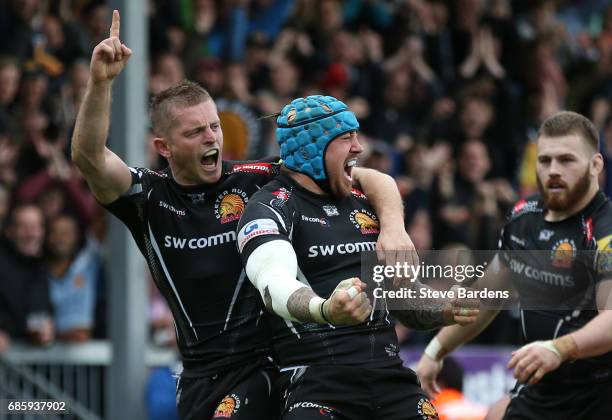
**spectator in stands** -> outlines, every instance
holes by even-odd
[[[45,229],[43,216],[41,210],[36,205],[22,204],[16,206],[12,211],[6,231],[6,236],[1,239],[0,246],[0,267],[2,267],[2,280],[0,286],[0,333],[3,337],[0,341],[6,342],[7,338],[31,338],[34,343],[44,345],[51,343],[54,338],[54,328],[52,320],[47,276],[42,260],[42,252]]]
[[[21,75],[21,71],[16,60],[10,57],[0,57],[0,117],[4,116],[5,119],[11,112],[10,107],[14,102],[18,91]]]
[[[464,244],[473,249],[495,249],[497,230],[500,216],[495,191],[492,185],[484,179],[491,168],[491,162],[484,144],[477,140],[470,140],[463,144],[460,150],[457,168],[454,174],[443,174],[438,180],[438,184],[432,208],[436,209],[434,228],[435,232],[434,237],[437,241],[434,245],[438,248],[449,242],[456,242]]]
[[[41,207],[47,220],[57,217],[61,211],[72,211],[78,218],[80,226],[85,227],[91,222],[96,205],[95,201],[85,186],[80,175],[66,159],[63,151],[64,147],[62,140],[50,141],[41,138],[36,144],[38,153],[44,160],[46,166],[24,180],[16,192],[18,200],[22,202],[37,202]]]
[[[53,309],[56,333],[58,339],[76,342],[81,342],[90,338],[94,325],[94,311],[101,266],[101,262],[97,244],[93,238],[89,237],[84,240],[76,218],[68,214],[64,213],[56,216],[48,222],[49,229],[46,243],[47,247],[47,254],[46,263],[49,274],[49,284],[50,296]]]

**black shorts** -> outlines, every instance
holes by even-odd
[[[179,417],[184,420],[202,420],[221,419],[244,420],[269,420],[277,418],[278,398],[272,395],[273,385],[278,374],[277,369],[271,366],[249,365],[208,377],[201,377],[197,378],[181,376],[177,385],[177,402]]]
[[[332,419],[353,420],[400,420],[408,419],[431,420],[438,419],[437,412],[424,392],[420,387],[415,373],[411,370],[403,367],[380,369],[338,366],[311,366],[282,371],[278,382],[281,404],[281,419],[286,420],[328,420]]]
[[[564,386],[542,383],[524,386],[517,384],[511,394],[511,399],[504,416],[504,420],[547,420],[551,419],[560,420],[579,420],[612,419],[612,382],[603,382],[584,385],[570,385]]]

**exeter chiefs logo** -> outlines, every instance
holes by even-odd
[[[249,200],[245,192],[234,187],[231,191],[225,191],[218,196],[214,208],[216,218],[223,224],[239,219],[244,211],[246,202]]]
[[[379,223],[375,215],[367,211],[362,209],[363,210],[354,210],[351,212],[349,217],[355,228],[360,230],[362,234],[370,234],[379,233]]]
[[[240,401],[238,397],[234,394],[230,395],[226,395],[221,402],[217,407],[213,415],[213,418],[231,418],[234,413],[236,413],[240,406]]]
[[[576,253],[576,246],[573,240],[563,239],[558,241],[557,241],[553,247],[551,254],[552,265],[556,267],[563,268],[567,268],[571,267],[574,258]]]
[[[439,419],[437,411],[430,401],[425,398],[421,398],[418,403],[417,408],[417,412],[421,416],[423,420],[435,420]]]

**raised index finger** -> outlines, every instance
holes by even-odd
[[[118,10],[114,10],[113,13],[112,18],[112,22],[110,30],[110,37],[115,37],[119,38],[120,32],[120,15]]]

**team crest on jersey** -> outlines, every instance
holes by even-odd
[[[435,420],[439,419],[437,411],[431,402],[426,398],[420,398],[420,399],[417,405],[417,411],[423,420]]]
[[[376,216],[367,210],[362,209],[360,210],[354,210],[350,213],[349,217],[355,228],[360,230],[362,234],[370,234],[379,233],[379,223]]]
[[[256,173],[268,175],[272,174],[272,164],[265,162],[256,162],[254,163],[250,163],[238,164],[234,165],[232,169],[232,173],[241,172],[252,173]]]
[[[270,205],[279,208],[283,207],[289,199],[291,195],[291,191],[283,187],[281,187],[281,188],[271,193],[277,198],[275,198],[270,201]]]
[[[238,396],[234,394],[226,395],[221,402],[217,407],[213,415],[213,418],[231,418],[233,414],[237,412],[240,407],[240,400]]]
[[[567,268],[571,267],[573,261],[576,254],[577,249],[574,241],[569,239],[561,239],[554,244],[551,254],[552,265],[556,267],[563,268]]]
[[[214,210],[216,218],[223,224],[234,221],[239,219],[244,211],[246,203],[248,202],[248,197],[246,193],[240,189],[236,188],[231,188],[233,189],[224,191],[216,198]]]

